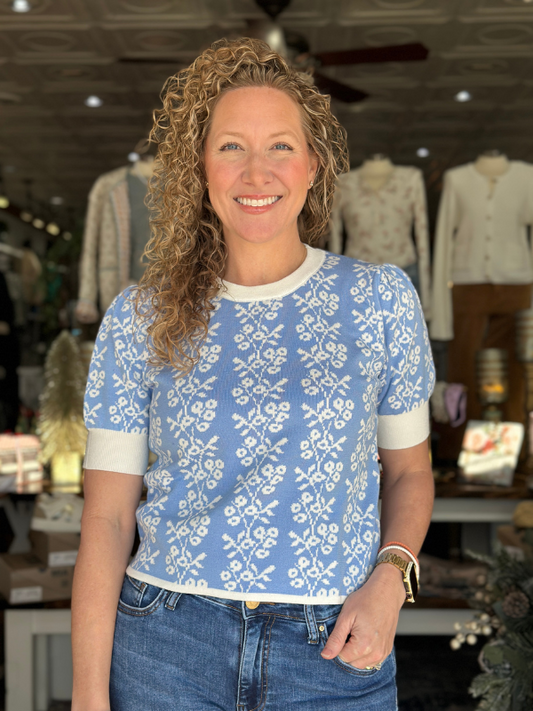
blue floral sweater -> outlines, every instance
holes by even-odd
[[[435,378],[427,331],[416,292],[406,275],[397,267],[372,265],[307,247],[307,256],[300,268],[279,282],[251,288],[225,282],[216,301],[200,361],[186,377],[176,378],[172,368],[148,365],[147,325],[136,317],[129,289],[119,295],[108,309],[99,332],[91,364],[85,400],[85,420],[89,433],[84,467],[144,476],[149,497],[136,511],[141,544],[127,571],[130,576],[170,590],[236,599],[279,602],[338,603],[365,582],[372,569],[380,542],[378,448],[401,449],[421,443],[429,434],[428,402]],[[149,449],[158,457],[147,470]]]

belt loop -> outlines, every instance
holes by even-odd
[[[168,597],[165,603],[165,607],[170,610],[174,610],[182,594],[181,592],[171,592],[171,593]]]
[[[308,633],[308,644],[317,644],[319,640],[319,634],[313,605],[304,605],[304,611]]]

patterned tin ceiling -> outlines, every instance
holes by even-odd
[[[13,0],[0,0],[0,155],[6,186],[12,201],[24,204],[27,178],[33,180],[33,194],[44,203],[54,196],[64,197],[65,205],[83,211],[91,184],[102,173],[126,163],[128,154],[149,130],[152,109],[159,104],[158,94],[166,77],[191,61],[202,48],[221,36],[244,32],[247,19],[264,17],[253,0],[31,0],[32,11],[18,14],[12,10]],[[429,61],[334,67],[323,72],[372,95],[366,102],[349,105],[335,102],[335,111],[348,130],[352,162],[355,166],[371,153],[385,152],[396,162],[424,167],[430,188],[438,186],[443,169],[471,160],[483,149],[498,148],[514,159],[533,160],[533,2],[529,0],[294,0],[278,19],[284,28],[304,34],[313,52],[421,41],[431,50]],[[148,58],[175,55],[175,64],[126,64],[116,61],[121,57]],[[88,96],[99,96],[104,103],[92,109],[84,104]],[[460,103],[454,98],[461,91],[468,91],[473,99]],[[430,151],[427,157],[416,156],[420,147]]]

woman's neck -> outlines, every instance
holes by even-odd
[[[232,249],[232,245],[228,243],[228,255],[223,280],[244,286],[255,286],[273,283],[285,278],[298,269],[306,259],[307,253],[306,246],[298,239],[280,244],[274,243],[261,244],[244,242]]]
[[[495,156],[488,156],[480,155],[477,159],[474,165],[476,170],[482,175],[489,178],[493,178],[501,176],[509,170],[510,162],[505,155]]]

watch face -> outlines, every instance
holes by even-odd
[[[409,579],[411,586],[413,600],[415,600],[417,596],[419,587],[418,581],[416,573],[416,569],[413,563],[411,563],[409,573]]]

